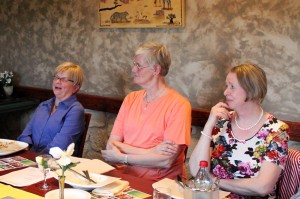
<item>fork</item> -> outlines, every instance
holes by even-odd
[[[84,170],[81,172],[83,172],[88,180],[94,183],[97,183],[95,181],[91,179],[89,174],[88,170]]]

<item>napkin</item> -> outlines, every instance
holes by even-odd
[[[168,178],[165,178],[157,182],[152,184],[152,186],[153,188],[162,187],[171,189],[171,197],[177,199],[183,199],[184,197],[183,192],[183,188],[176,183],[175,181]]]
[[[11,172],[5,175],[0,176],[0,181],[6,183],[6,184],[10,184],[17,187],[29,186],[30,185],[38,182],[44,180],[44,175],[40,169],[39,168],[31,167],[27,167],[29,168],[22,169],[17,171]],[[53,177],[52,173],[50,171],[47,175],[47,179]]]
[[[179,185],[177,184],[175,180],[172,180],[168,178],[165,178],[157,182],[152,184],[152,187],[155,188],[159,187],[163,187],[171,189],[171,197],[177,199],[184,199],[183,188]],[[223,199],[231,193],[226,191],[219,190],[219,199]]]
[[[108,164],[98,159],[91,159],[81,158],[73,157],[72,155],[71,160],[73,162],[81,162],[75,166],[75,167],[71,168],[79,172],[84,171],[82,170],[87,170],[90,172],[88,173],[93,173],[102,174],[112,170],[115,169],[115,168]]]
[[[1,184],[0,182],[0,198],[7,198],[22,199],[42,199],[44,198],[37,195],[15,188],[11,187],[12,186]]]
[[[94,189],[92,192],[94,195],[99,196],[104,196],[108,197],[110,196],[114,196],[121,192],[129,186],[129,182],[127,181],[122,180],[118,180],[114,182],[105,186],[98,188]]]

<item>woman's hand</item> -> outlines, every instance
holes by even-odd
[[[174,142],[169,140],[166,140],[162,142],[158,145],[150,149],[150,152],[162,155],[166,155],[170,156],[176,154],[178,149],[179,145]]]
[[[210,114],[207,123],[208,124],[212,126],[214,126],[219,119],[223,119],[227,120],[230,119],[230,115],[229,110],[228,112],[229,107],[226,103],[222,102],[220,102],[211,108]]]
[[[122,162],[124,154],[120,153],[122,152],[115,146],[113,145],[110,146],[111,149],[107,150],[101,150],[101,153],[104,159],[109,162]]]

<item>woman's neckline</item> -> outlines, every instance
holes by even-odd
[[[264,109],[263,111],[262,107],[260,107],[261,111],[260,115],[258,119],[254,124],[249,126],[250,127],[244,128],[240,127],[237,120],[237,115],[235,111],[234,118],[235,124],[240,130],[245,131],[249,130],[253,128],[258,124],[259,124],[259,123],[263,117],[264,113]]]
[[[148,110],[149,106],[154,103],[161,99],[168,94],[168,93],[170,89],[170,88],[166,86],[167,87],[165,87],[155,95],[152,99],[148,101],[147,96],[147,91],[145,90],[143,97],[143,104],[142,102],[143,106],[143,110]]]
[[[230,131],[233,138],[238,142],[244,143],[249,140],[250,140],[254,137],[261,131],[264,126],[264,124],[268,122],[269,120],[268,118],[265,120],[264,121],[260,127],[253,135],[248,138],[244,139],[240,139],[236,137],[232,128],[232,124],[230,125],[231,131]]]

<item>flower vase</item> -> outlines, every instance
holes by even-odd
[[[0,99],[4,99],[6,96],[4,89],[1,85],[0,87]]]
[[[64,175],[62,176],[58,176],[59,188],[59,199],[64,199],[64,192],[65,180],[65,176]]]
[[[6,96],[11,96],[13,92],[13,86],[4,86],[3,88],[5,92]]]

